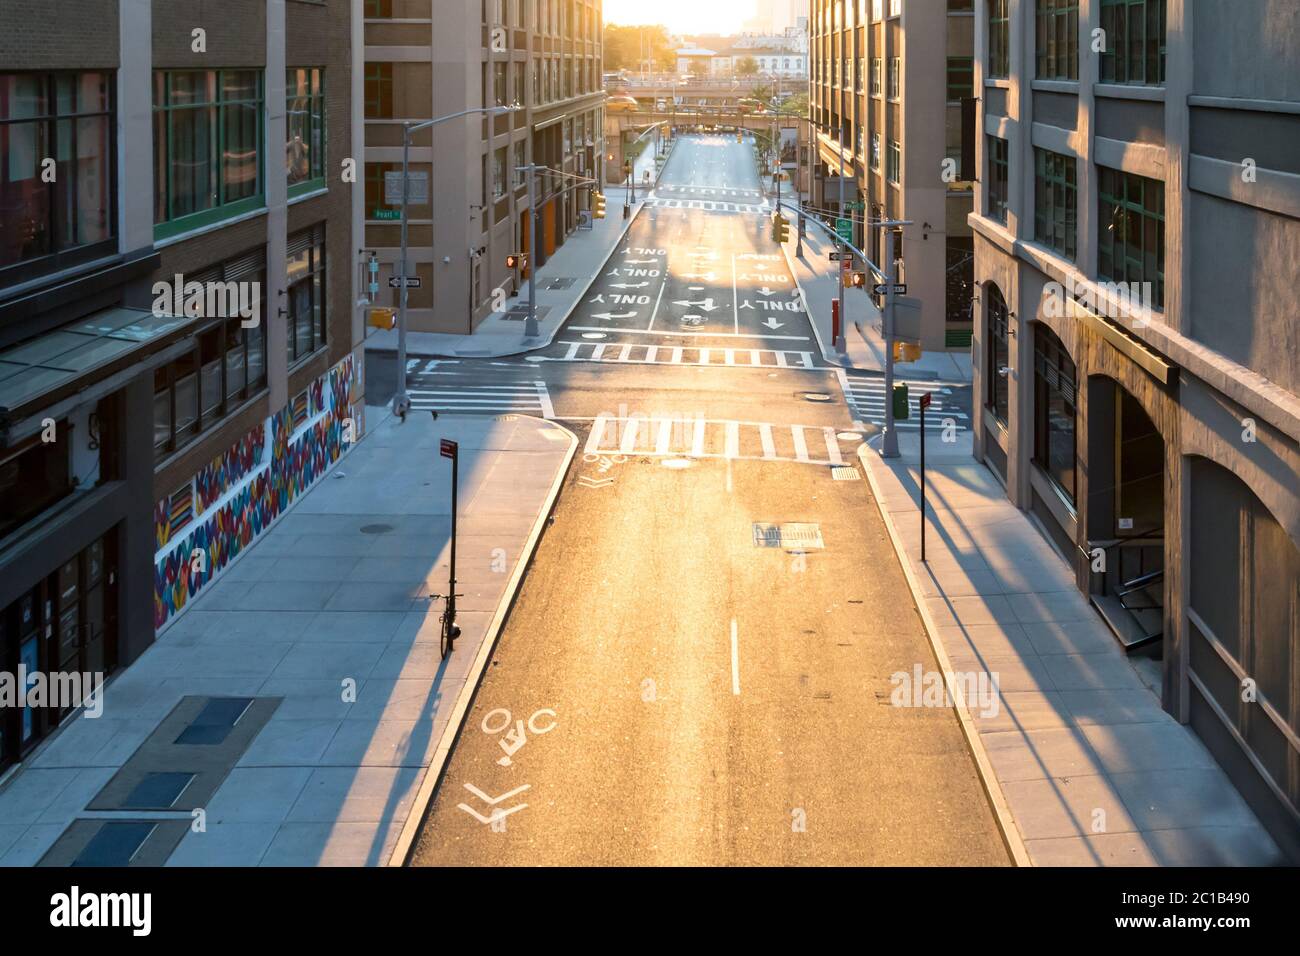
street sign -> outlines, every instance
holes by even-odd
[[[865,201],[850,201],[845,203],[845,209],[848,211],[858,212],[865,211]]]
[[[428,194],[428,173],[421,171],[411,171],[408,178],[408,193],[407,202],[411,205],[427,205],[429,201]],[[384,203],[389,206],[400,206],[402,202],[402,175],[400,170],[385,172],[384,187]]]
[[[840,218],[836,220],[836,233],[841,240],[847,242],[851,242],[853,238],[853,225],[852,220]]]
[[[445,438],[440,440],[440,456],[455,460],[458,456],[458,442]]]
[[[372,212],[371,218],[375,220],[400,220],[401,216],[400,209],[392,209],[374,208]]]
[[[928,392],[919,397],[919,408],[923,410],[930,407],[932,399],[932,393]]]
[[[852,253],[830,252],[828,256],[829,261],[847,261],[851,262],[853,257]]]
[[[889,291],[889,284],[881,283],[873,286],[873,294],[878,295],[886,295]],[[894,294],[899,295],[907,295],[907,285],[903,283],[896,283],[893,287]]]
[[[421,288],[421,278],[417,276],[406,277],[405,284],[407,288]],[[389,287],[397,289],[402,287],[402,277],[398,276],[393,276],[388,279]]]

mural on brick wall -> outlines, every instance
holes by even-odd
[[[345,420],[349,420],[359,372],[350,355],[309,387],[310,415],[304,419],[293,402],[244,436],[230,449],[199,472],[188,486],[157,503],[155,515],[159,554],[155,566],[155,629],[162,627],[183,608],[337,460],[344,451]],[[180,508],[178,498],[193,502],[191,512]],[[183,514],[188,520],[173,520]]]

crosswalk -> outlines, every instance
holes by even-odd
[[[429,383],[434,387],[419,387],[427,383],[423,380],[407,389],[414,410],[434,410],[445,415],[480,415],[527,414],[553,420],[554,411],[545,381],[505,382],[493,384],[440,383]]]
[[[703,195],[710,196],[728,197],[733,199],[753,202],[763,200],[763,194],[760,190],[752,189],[741,189],[711,186],[681,186],[669,184],[657,186],[656,193],[670,194],[674,197],[680,197],[688,195],[697,196]]]
[[[773,350],[740,348],[646,345],[634,343],[604,343],[561,341],[555,345],[568,347],[563,355],[545,357],[545,361],[599,362],[660,365],[724,366],[805,369],[819,368],[811,351]]]
[[[604,456],[640,456],[779,461],[835,466],[853,462],[859,440],[855,434],[843,440],[835,428],[820,426],[780,425],[767,423],[683,417],[628,417],[598,416],[593,422],[584,450],[585,455]]]
[[[932,402],[927,412],[927,423],[936,428],[944,427],[945,420],[951,419],[959,431],[969,427],[969,418],[950,388],[931,381],[902,379],[896,379],[896,383],[907,384],[909,391],[910,417],[896,423],[899,430],[919,430],[919,397],[927,392],[932,393]],[[851,377],[841,374],[841,383],[847,400],[857,420],[883,426],[885,422],[885,408],[886,396],[884,379],[880,377]]]
[[[645,201],[647,207],[678,209],[691,209],[718,212],[725,212],[756,215],[770,212],[771,208],[769,203],[765,202],[759,204],[712,200],[686,199],[673,199],[652,196]]]

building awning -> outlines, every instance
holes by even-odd
[[[14,414],[45,396],[108,367],[127,364],[133,354],[146,349],[168,335],[195,322],[193,317],[154,314],[148,310],[114,307],[26,341],[0,352],[0,412]]]

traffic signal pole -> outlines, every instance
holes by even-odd
[[[845,307],[845,290],[843,261],[837,263],[839,310],[840,319],[838,334],[834,342],[834,347],[838,352],[843,353],[847,352],[845,333],[847,322]],[[839,190],[838,213],[839,218],[844,218],[845,210],[844,130],[842,121],[839,127]],[[843,245],[837,243],[837,249],[843,249]]]
[[[884,267],[886,288],[885,303],[882,321],[885,343],[885,429],[882,442],[881,454],[883,458],[899,458],[899,451],[893,403],[894,385],[894,306],[895,264],[895,232],[893,226],[885,226],[885,258]]]

